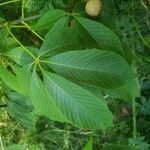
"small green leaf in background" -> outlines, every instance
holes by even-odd
[[[93,150],[92,146],[93,144],[93,137],[90,137],[90,138],[87,143],[82,150]]]
[[[16,92],[9,92],[7,95],[7,100],[6,98],[7,106],[7,110],[13,118],[15,118],[21,125],[29,130],[35,130],[35,124],[36,118],[32,113],[32,112],[34,109],[34,108],[31,102],[30,98]]]
[[[27,148],[28,150],[27,145],[19,145],[15,144],[10,146],[9,146],[4,149],[7,150],[27,150]]]
[[[111,145],[103,146],[105,147],[101,149],[104,150],[138,150],[135,146],[123,145],[119,145],[111,144],[113,145],[109,144]]]
[[[29,148],[29,150],[41,150],[41,147],[40,149],[38,145],[30,145]]]

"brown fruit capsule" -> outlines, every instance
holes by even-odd
[[[102,2],[99,0],[89,0],[86,4],[85,10],[86,8],[86,13],[90,16],[95,17],[99,15],[101,11],[102,7]]]

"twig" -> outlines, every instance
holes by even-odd
[[[36,60],[36,57],[23,45],[13,34],[9,28],[6,22],[5,26],[6,26],[8,32],[12,37],[24,50],[32,57],[34,57],[32,58]]]
[[[22,23],[34,34],[40,39],[43,41],[45,40],[36,32],[25,22],[23,21]]]
[[[132,95],[132,113],[133,127],[133,139],[135,140],[137,136],[137,126],[136,128],[137,123],[135,122],[137,122],[136,117],[136,101],[134,97]],[[134,23],[135,22],[134,17],[134,12],[133,14],[134,10],[133,0],[132,1],[131,3],[132,9],[131,13],[132,11],[132,23]],[[132,50],[134,50],[133,39],[134,39],[134,35],[133,28],[132,29]]]
[[[21,17],[23,20],[24,16],[24,10],[25,4],[25,0],[22,0],[22,4],[21,13]]]
[[[39,14],[40,15],[36,15],[25,18],[23,18],[12,21],[8,22],[10,21],[1,22],[0,24],[0,28],[6,28],[6,22],[8,26],[15,25],[22,23],[22,22],[31,21],[39,18],[41,15]]]
[[[133,121],[133,139],[136,139],[136,132],[137,134],[136,127],[136,109],[135,102],[136,104],[134,97],[132,100],[132,107]]]
[[[0,134],[0,144],[1,150],[4,150],[4,148],[1,136]]]
[[[0,6],[2,6],[12,3],[21,1],[19,0],[10,0],[12,1],[3,2],[5,3],[0,3]]]

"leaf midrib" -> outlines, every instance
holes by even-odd
[[[88,31],[85,27],[80,21],[80,20],[77,19],[80,24],[87,32],[96,42],[101,48],[105,48],[104,47],[101,42],[97,42],[99,41],[89,32]]]
[[[36,81],[39,88],[43,95],[45,95],[45,93],[50,100],[49,96],[51,96],[52,99],[52,96],[48,94],[47,90],[42,89],[39,85],[38,82],[37,78],[36,76]],[[55,103],[56,102],[53,102],[57,109],[57,110],[60,114],[61,116],[61,113],[64,118],[65,119],[67,119],[65,120],[69,122],[67,118],[62,114]],[[42,102],[41,103],[42,105]]]
[[[51,62],[49,61],[50,66],[51,64],[54,65],[65,67],[67,67],[73,69],[81,70],[90,71],[98,72],[106,74],[108,74],[108,73],[115,76],[117,75],[117,76],[119,75],[112,72],[99,71],[89,68],[81,67],[83,68],[79,67],[75,66],[77,67],[75,67],[64,64],[62,64]]]

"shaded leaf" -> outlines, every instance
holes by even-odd
[[[33,106],[29,98],[30,97],[27,97],[23,95],[16,92],[11,92],[7,94],[7,98],[6,103],[7,101],[7,107],[8,105],[7,109],[11,116],[17,120],[17,122],[18,122],[24,127],[30,130],[35,130],[35,123],[36,119],[33,115],[32,113],[33,109]]]
[[[58,20],[62,17],[66,15],[66,12],[62,10],[56,9],[52,10],[50,10],[39,19],[35,26],[36,31],[37,30],[41,30],[48,29]]]
[[[122,55],[123,53],[121,43],[119,39],[115,33],[112,30],[100,23],[92,20],[80,17],[76,17],[76,19],[79,24],[79,31],[84,41],[85,45],[87,45],[87,48],[89,48],[89,44],[91,44],[91,41],[96,47],[98,46],[101,49],[105,50],[114,51]],[[96,45],[97,43],[97,46]]]

